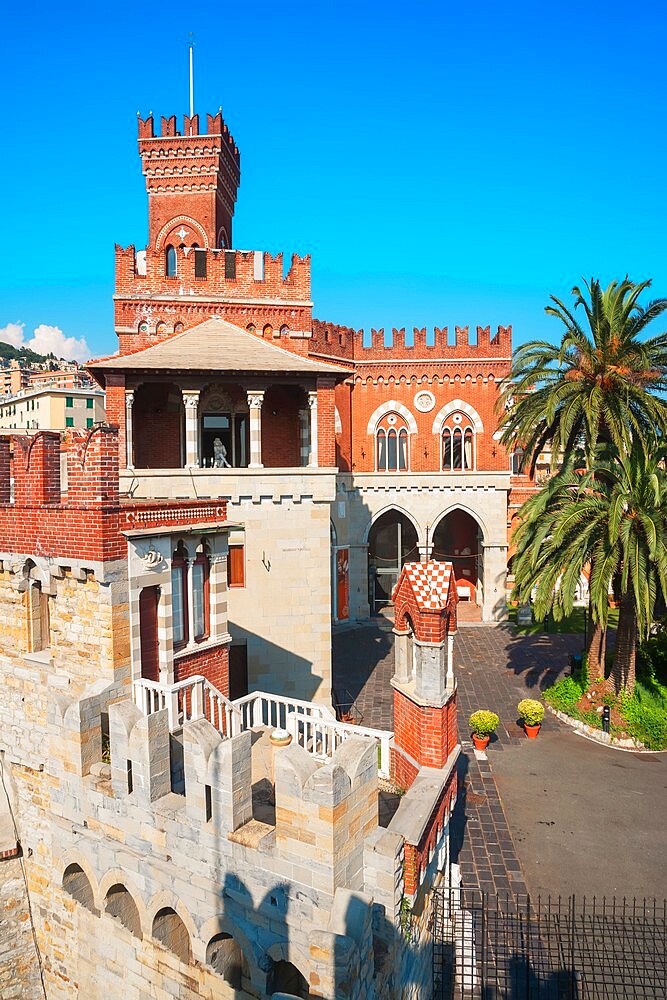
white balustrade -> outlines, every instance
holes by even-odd
[[[324,759],[331,757],[337,748],[349,737],[360,737],[374,740],[379,746],[378,772],[380,777],[390,778],[390,743],[394,733],[337,721],[331,717],[316,717],[300,712],[290,712],[285,727],[290,733],[295,742],[317,758]]]
[[[309,717],[320,718],[325,718],[335,721],[335,717],[331,709],[314,703],[263,692],[254,692],[248,695],[233,701],[233,705],[240,710],[242,718],[242,729],[264,727],[279,728],[286,729],[288,714],[295,711]]]
[[[381,777],[390,777],[390,743],[394,733],[337,721],[332,711],[326,706],[264,692],[255,692],[231,702],[203,676],[197,675],[172,685],[165,685],[145,679],[136,680],[133,685],[134,701],[144,716],[165,708],[168,712],[170,732],[180,728],[184,723],[205,717],[223,736],[232,736],[251,728],[276,728],[287,729],[297,743],[318,759],[328,759],[344,741],[352,736],[375,740],[379,748],[378,770]]]
[[[168,717],[170,732],[180,728],[184,723],[206,717],[215,728],[225,736],[235,735],[242,730],[241,713],[218,689],[202,676],[197,675],[171,685],[165,685],[142,678],[133,683],[134,701],[144,716],[166,708],[168,712]]]

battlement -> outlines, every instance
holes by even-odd
[[[138,114],[138,136],[140,143],[144,140],[161,139],[203,138],[209,136],[220,136],[225,144],[232,154],[238,167],[240,168],[240,153],[227,126],[222,117],[222,112],[218,111],[215,115],[207,114],[206,119],[206,132],[201,133],[199,128],[200,118],[197,113],[191,117],[184,115],[182,132],[177,131],[177,119],[175,115],[167,117],[161,116],[160,135],[156,136],[154,128],[154,119],[151,114],[144,120]]]
[[[43,431],[30,435],[0,435],[0,552],[35,553],[42,557],[85,559],[103,561],[125,557],[128,549],[122,531],[138,532],[163,527],[167,531],[179,526],[226,520],[226,501],[187,501],[178,505],[165,501],[140,501],[120,499],[119,487],[118,426],[101,424],[89,430],[72,429],[65,432]]]
[[[463,360],[490,359],[506,360],[512,356],[512,326],[499,326],[492,336],[490,326],[476,326],[476,339],[471,343],[470,326],[455,326],[453,341],[448,327],[434,328],[433,335],[429,338],[426,328],[413,328],[412,343],[408,342],[405,328],[392,328],[391,343],[385,343],[385,328],[371,329],[371,343],[366,345],[364,329],[356,330],[314,319],[310,353],[362,363],[394,359]]]

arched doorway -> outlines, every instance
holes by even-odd
[[[397,510],[389,510],[380,516],[371,526],[368,539],[369,603],[372,614],[377,614],[385,607],[391,603],[391,594],[403,564],[410,561],[419,561],[419,553],[416,528],[408,516]]]
[[[452,511],[440,520],[432,535],[432,559],[440,561],[452,562],[456,579],[459,599],[481,605],[483,589],[483,534],[480,526],[473,516],[464,510],[458,509]]]

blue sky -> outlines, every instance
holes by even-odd
[[[25,343],[39,327],[44,338],[83,338],[93,355],[113,351],[113,243],[146,245],[146,195],[136,145],[136,112],[181,116],[188,106],[188,32],[195,37],[195,111],[222,111],[241,151],[242,179],[235,219],[235,246],[312,254],[314,315],[358,328],[513,323],[516,341],[559,335],[558,322],[543,315],[550,292],[566,297],[583,276],[653,278],[653,297],[667,295],[667,121],[664,61],[667,9],[664,3],[517,3],[379,2],[218,4],[209,2],[138,4],[122,0],[112,5],[24,3],[5,12],[2,182],[3,228],[0,329],[18,323]]]

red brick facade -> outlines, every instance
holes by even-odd
[[[203,649],[187,654],[179,654],[174,661],[175,683],[196,675],[205,676],[220,692],[229,698],[229,648],[227,644]]]
[[[443,767],[449,755],[455,748],[458,741],[456,695],[455,690],[446,704],[440,708],[424,706],[415,703],[402,691],[394,690],[394,731],[396,744],[404,750],[421,766],[439,768]]]

